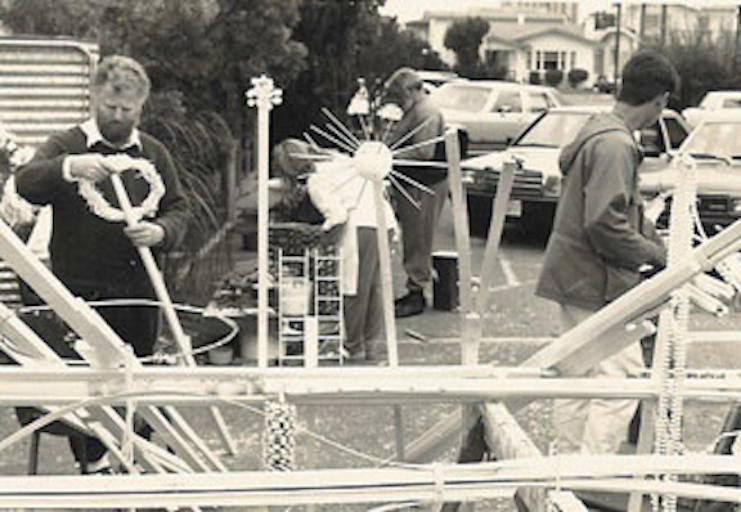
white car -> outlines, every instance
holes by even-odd
[[[690,127],[695,127],[699,125],[709,112],[724,110],[730,110],[738,112],[738,114],[741,118],[741,91],[737,90],[729,90],[725,91],[708,91],[700,103],[697,107],[690,107],[683,110],[682,114]]]
[[[440,71],[420,70],[416,70],[416,72],[423,82],[423,87],[425,91],[431,94],[444,84],[453,81],[461,79],[457,74],[451,71]]]
[[[715,234],[717,228],[725,227],[741,218],[741,138],[737,136],[741,129],[741,114],[726,109],[707,113],[700,125],[694,128],[677,152],[678,156],[688,156],[697,166],[697,208],[700,219],[708,234]],[[642,190],[648,195],[662,189],[670,188],[679,181],[672,165],[657,172],[642,176]],[[676,158],[676,162],[682,162],[682,158]]]
[[[441,110],[447,125],[457,127],[471,155],[503,148],[516,138],[518,134],[543,112],[551,108],[561,106],[562,102],[556,90],[546,86],[524,85],[506,81],[484,80],[460,80],[443,84],[430,97]]]
[[[462,161],[462,178],[466,187],[471,233],[477,235],[487,233],[490,221],[492,201],[496,193],[500,170],[505,160],[518,159],[522,167],[515,174],[507,215],[513,219],[517,219],[525,230],[535,233],[547,233],[551,228],[556,205],[560,197],[562,176],[558,163],[559,154],[563,146],[571,142],[591,115],[601,111],[609,110],[611,106],[583,106],[558,107],[541,115],[506,149]],[[670,152],[677,150],[688,135],[689,131],[679,113],[668,109],[663,112],[659,122],[636,133],[636,137],[644,152],[645,157],[640,168],[642,176],[660,171],[668,166],[671,159]]]

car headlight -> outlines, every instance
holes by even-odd
[[[730,202],[731,210],[734,213],[741,213],[741,197],[737,198],[732,198]]]
[[[472,169],[461,169],[461,179],[464,184],[471,184],[475,183],[476,171]]]
[[[560,177],[554,175],[550,175],[545,178],[543,186],[544,193],[550,195],[559,196],[561,191],[561,181]]]

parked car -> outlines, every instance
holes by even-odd
[[[503,149],[527,126],[540,114],[563,103],[556,90],[545,86],[525,85],[512,82],[488,80],[459,80],[444,84],[431,95],[432,100],[439,106],[447,124],[458,128],[471,154],[479,154],[497,149]]]
[[[718,228],[725,227],[741,218],[741,139],[738,135],[741,131],[741,111],[727,110],[706,113],[704,121],[692,131],[677,152],[678,157],[689,156],[697,164],[697,176],[698,212],[702,223],[709,235],[715,234]],[[646,194],[651,194],[677,182],[676,169],[673,165],[660,171],[643,177],[642,188]],[[677,157],[676,162],[682,161]]]
[[[699,125],[705,117],[707,113],[720,110],[732,109],[741,114],[741,91],[737,90],[728,90],[724,91],[711,91],[707,92],[697,107],[690,107],[683,110],[682,114],[686,120],[689,126],[694,127]]]
[[[495,196],[500,172],[503,162],[514,157],[521,162],[521,169],[516,173],[508,207],[508,216],[519,221],[524,229],[530,232],[547,233],[551,228],[556,205],[560,197],[562,176],[557,162],[562,147],[572,141],[590,116],[598,112],[608,110],[611,106],[572,106],[552,109],[542,114],[505,150],[467,159],[462,162],[462,177],[466,187],[469,218],[472,234],[485,234],[490,222],[492,201]],[[641,173],[657,172],[667,166],[671,158],[669,151],[678,149],[687,136],[689,131],[680,115],[675,111],[666,109],[656,125],[641,130],[637,135],[644,151],[645,157],[640,169]]]
[[[422,80],[424,89],[431,94],[444,84],[452,81],[462,79],[455,72],[449,71],[416,70],[416,72]]]

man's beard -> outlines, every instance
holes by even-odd
[[[134,127],[133,123],[110,122],[98,127],[100,130],[103,137],[108,141],[115,144],[122,144],[128,140],[132,132]]]

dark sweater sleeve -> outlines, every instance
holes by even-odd
[[[44,205],[53,203],[55,199],[63,188],[71,185],[63,179],[62,168],[64,160],[68,153],[68,134],[59,134],[51,137],[38,148],[32,160],[19,169],[16,176],[16,185],[18,193],[31,204]]]
[[[148,143],[153,146],[153,152],[156,156],[154,163],[163,180],[166,191],[160,202],[158,213],[154,221],[165,229],[165,238],[159,249],[169,251],[177,247],[182,241],[186,233],[191,216],[191,212],[188,200],[185,194],[174,162],[171,155],[164,145],[151,138]]]
[[[636,156],[628,144],[615,144],[614,142],[600,141],[594,149],[592,156],[591,172],[585,187],[585,228],[596,251],[615,266],[633,269],[638,269],[642,264],[649,263],[662,264],[665,260],[665,248],[655,241],[644,236],[641,232],[641,219],[631,219],[630,215],[641,210],[630,205],[632,196],[637,166]]]

